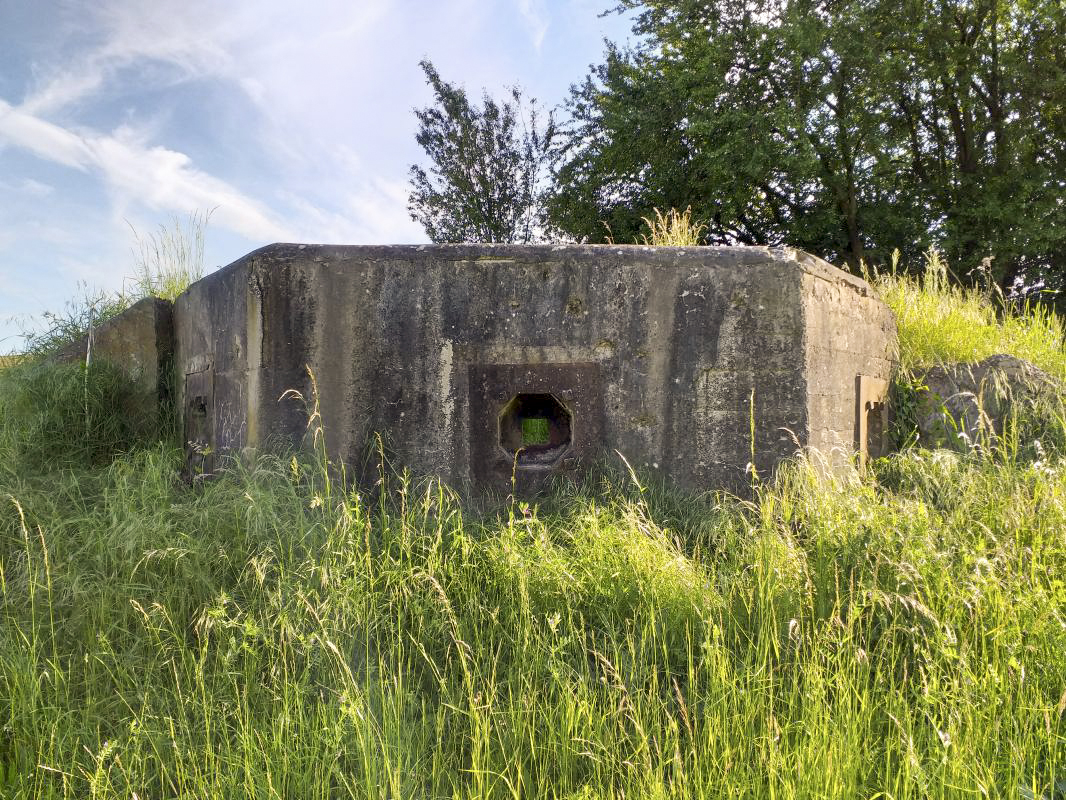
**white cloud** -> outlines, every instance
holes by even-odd
[[[89,98],[103,89],[119,70],[137,62],[152,62],[168,64],[175,68],[175,81],[225,73],[232,63],[223,41],[212,28],[211,15],[196,12],[198,3],[155,2],[149,3],[112,1],[76,8],[78,32],[95,32],[102,40],[101,45],[74,53],[65,61],[44,70],[37,86],[32,89],[20,106],[23,111],[38,116],[48,116]]]
[[[298,196],[290,195],[286,199],[296,213],[297,232],[303,241],[340,244],[393,244],[425,241],[425,236],[420,226],[409,218],[406,208],[407,198],[407,186],[406,182],[375,178],[368,181],[362,181],[329,202],[316,205]]]
[[[305,7],[282,0],[220,4],[213,0],[105,0],[101,3],[73,5],[67,26],[98,40],[97,45],[75,51],[64,61],[44,69],[42,77],[20,106],[28,113],[47,117],[105,90],[121,70],[132,65],[156,64],[170,67],[168,83],[207,79],[223,80],[246,91],[254,101],[268,102],[270,90],[288,79],[288,89],[303,83],[304,93],[324,83],[334,86],[336,80],[350,78],[322,68],[324,56],[352,61],[387,45],[375,37],[381,17],[397,4],[397,0],[319,0]],[[316,80],[302,80],[311,76],[305,66],[317,71]]]
[[[35,197],[46,197],[53,194],[54,190],[53,186],[31,178],[24,178],[20,183],[19,190],[25,194]]]
[[[7,194],[18,194],[30,198],[43,198],[52,195],[56,189],[52,186],[29,177],[14,181],[0,181],[0,192]],[[0,241],[4,240],[5,231],[0,231]],[[9,236],[11,232],[6,232]]]
[[[85,171],[92,159],[92,152],[86,141],[78,135],[19,110],[0,100],[0,137],[10,143],[28,150],[38,156],[63,165]]]
[[[550,19],[543,0],[517,0],[519,10],[534,48],[538,53],[541,49],[550,25]]]
[[[15,108],[0,99],[0,139],[31,152],[40,158],[82,171],[97,171],[112,191],[127,198],[134,198],[152,209],[183,213],[206,209],[217,208],[213,218],[216,223],[252,239],[265,240],[288,238],[289,231],[263,205],[248,197],[227,183],[194,167],[186,154],[160,146],[151,146],[139,140],[131,128],[120,128],[112,136],[89,131],[75,132]]]

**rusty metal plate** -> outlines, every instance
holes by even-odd
[[[889,407],[888,403],[889,383],[885,380],[860,374],[856,379],[856,436],[855,447],[859,457],[860,465],[864,466],[869,459],[881,457],[889,452]]]

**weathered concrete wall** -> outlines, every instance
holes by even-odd
[[[886,447],[882,420],[870,425],[869,435],[862,441],[858,440],[859,422],[857,414],[869,414],[869,410],[857,408],[858,377],[870,378],[883,389],[875,400],[886,402],[887,383],[898,361],[896,322],[891,310],[879,299],[866,282],[802,253],[806,263],[802,283],[802,306],[806,324],[804,353],[807,390],[809,432],[805,445],[818,450],[834,462],[840,462],[857,449],[879,456]]]
[[[262,334],[254,331],[250,338],[246,326],[262,323],[258,304],[253,314],[248,314],[249,275],[241,260],[196,282],[176,300],[174,313],[176,408],[181,412],[186,448],[192,443],[199,453],[191,467],[201,469],[213,467],[214,457],[203,452],[236,451],[248,444],[257,444],[259,439],[253,426],[258,419],[257,379],[262,367],[259,353],[248,354],[248,340],[261,346]]]
[[[173,305],[168,301],[157,298],[144,298],[120,314],[102,323],[93,330],[91,356],[93,360],[108,361],[122,367],[136,383],[143,394],[146,411],[156,411],[160,401],[169,390],[170,371],[174,348]],[[71,362],[85,362],[88,344],[88,336],[64,348],[56,356],[57,360]]]
[[[329,451],[356,466],[363,464],[376,432],[383,435],[392,458],[417,472],[438,474],[458,486],[485,485],[508,488],[514,470],[519,485],[535,485],[546,476],[621,452],[632,464],[658,470],[682,486],[742,488],[752,445],[748,424],[754,412],[756,463],[763,475],[800,445],[828,439],[854,439],[856,374],[889,375],[885,324],[854,328],[846,339],[828,331],[837,303],[870,310],[881,321],[887,312],[866,285],[810,257],[788,249],[461,245],[370,247],[273,245],[250,254],[191,287],[176,303],[176,353],[187,435],[201,453],[301,439],[307,422],[300,404],[279,398],[289,389],[310,390],[305,365],[316,375]]]

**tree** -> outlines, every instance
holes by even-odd
[[[1066,208],[1062,200],[1066,184],[1066,131],[1062,108],[1066,89],[1066,6],[1053,0],[939,0],[933,5],[911,0],[906,4],[908,25],[894,34],[889,95],[906,144],[901,150],[912,165],[912,176],[931,193],[929,225],[953,262],[970,268],[986,256],[994,256],[993,273],[1005,289],[1020,280],[1029,284],[1044,280],[1061,287],[1066,279]]]
[[[791,244],[856,268],[860,260],[884,262],[895,247],[914,255],[932,242],[947,252],[961,273],[991,255],[998,281],[1066,279],[1066,210],[1061,199],[1066,173],[1063,151],[1064,13],[1062,3],[1036,0],[623,0],[621,8],[638,10],[634,29],[640,44],[630,49],[608,48],[605,61],[572,91],[550,211],[553,221],[570,235],[595,241],[605,236],[604,220],[617,238],[632,237],[652,207],[692,207],[695,218],[706,223],[708,243]]]
[[[430,61],[419,62],[434,93],[436,104],[414,112],[420,125],[416,140],[432,162],[428,170],[415,164],[410,168],[411,190],[407,207],[413,220],[421,223],[433,242],[483,242],[526,243],[536,240],[544,229],[543,202],[550,150],[557,127],[550,112],[542,128],[535,101],[526,102],[519,87],[509,89],[509,99],[500,104],[484,93],[481,109],[472,106],[464,90],[443,80]]]

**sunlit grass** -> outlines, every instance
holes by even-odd
[[[211,215],[211,211],[191,213],[186,219],[175,217],[167,224],[162,224],[153,232],[142,234],[133,229],[135,244],[135,274],[131,281],[131,293],[137,299],[144,297],[156,297],[173,301],[190,285],[203,277],[205,233]]]
[[[657,208],[652,209],[654,216],[641,217],[645,231],[641,232],[639,240],[634,240],[633,244],[643,244],[647,246],[698,246],[702,244],[702,234],[707,225],[693,221],[691,207],[685,209],[682,213],[675,208],[669,209],[665,214]],[[603,222],[607,231],[606,242],[612,245],[617,244],[609,225]]]
[[[550,511],[511,505],[498,517],[471,519],[445,488],[394,479],[381,501],[335,490],[330,505],[306,494],[305,466],[265,461],[192,492],[172,482],[179,454],[156,448],[130,456],[92,477],[67,475],[45,489],[22,486],[1,512],[3,595],[0,683],[6,702],[3,768],[12,797],[349,797],[468,796],[715,797],[729,795],[952,797],[961,793],[1045,796],[1066,768],[1063,724],[1066,482],[1062,468],[1019,468],[913,453],[879,465],[881,488],[796,465],[751,505],[598,483],[555,496]]]
[[[692,221],[692,211],[690,207],[681,212],[672,207],[665,215],[657,208],[653,209],[654,217],[641,217],[648,232],[641,234],[641,240],[645,245],[664,246],[696,246],[701,244],[702,233],[706,226]]]
[[[321,450],[305,458],[261,456],[193,488],[175,478],[182,456],[170,443],[146,446],[62,408],[64,381],[15,382],[16,370],[0,379],[0,429],[42,442],[36,461],[18,435],[0,436],[0,792],[3,798],[715,798],[724,797],[1059,798],[1066,790],[1066,468],[1053,458],[1026,461],[1010,448],[964,455],[916,450],[874,462],[872,470],[829,473],[801,460],[782,470],[749,501],[713,494],[695,496],[621,475],[591,476],[532,505],[513,501],[477,511],[440,484],[382,472],[382,483],[360,489],[342,484]],[[109,463],[61,459],[67,452],[26,418],[76,423],[67,436]],[[882,286],[914,302],[957,303],[959,313],[977,306],[947,290],[933,296],[900,280]],[[964,349],[913,354],[917,321],[902,319],[907,364],[936,362]],[[964,316],[943,308],[931,341],[951,343]],[[992,347],[1030,340],[982,316]]]
[[[933,251],[929,267],[921,281],[889,272],[880,274],[875,281],[879,293],[896,314],[899,330],[901,363],[906,371],[947,362],[975,362],[993,354],[1008,353],[1027,360],[1054,376],[1066,380],[1066,352],[1063,348],[1064,322],[1045,306],[1030,302],[1004,312],[1002,300],[985,292],[950,284],[944,276],[942,258]]]

